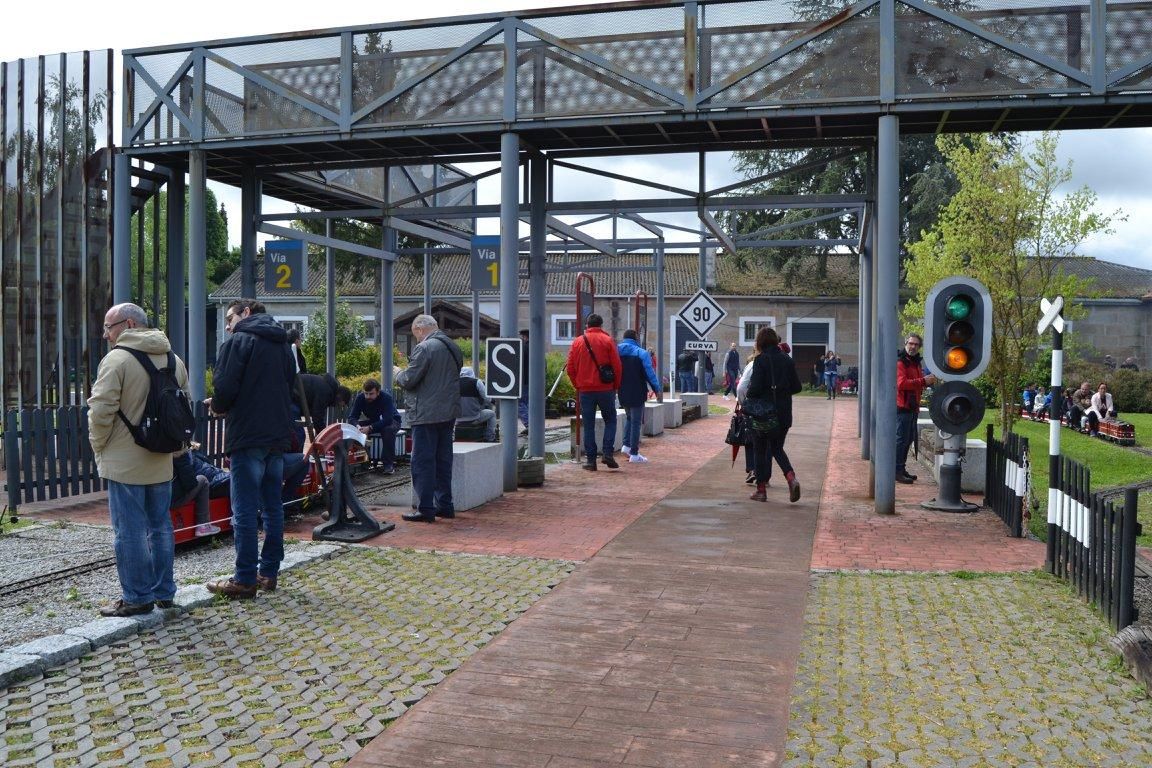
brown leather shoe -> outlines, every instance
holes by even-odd
[[[123,599],[119,599],[110,606],[100,607],[99,612],[102,616],[109,617],[126,617],[145,614],[153,611],[153,602],[138,604],[126,603]]]
[[[206,585],[208,590],[214,594],[218,594],[230,599],[250,599],[255,597],[258,589],[257,584],[245,585],[236,582],[232,577],[215,579],[211,581]]]
[[[277,577],[269,577],[261,575],[257,575],[257,589],[269,592],[275,592],[277,588]]]
[[[757,490],[750,496],[750,500],[763,502],[767,502],[766,492],[762,490]]]

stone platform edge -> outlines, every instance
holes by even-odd
[[[220,598],[210,593],[204,584],[181,587],[174,596],[174,607],[166,610],[156,609],[140,616],[99,618],[78,627],[68,628],[61,634],[51,635],[0,650],[0,689],[8,688],[13,684],[42,674],[48,669],[85,656],[95,650],[166,622],[196,608],[207,605]],[[330,544],[309,544],[305,550],[287,553],[281,565],[281,572],[295,568],[312,561],[330,558],[345,550],[345,546]]]

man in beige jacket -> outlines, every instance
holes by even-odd
[[[128,351],[113,348],[101,361],[89,404],[89,438],[95,455],[99,475],[108,482],[108,495],[118,573],[123,597],[100,611],[101,615],[124,617],[150,612],[155,604],[162,608],[171,608],[176,589],[173,573],[174,546],[173,529],[169,508],[173,473],[172,454],[155,453],[137,445],[119,412],[134,425],[140,422],[150,390],[150,376],[141,363]],[[103,334],[110,344],[146,352],[157,369],[166,366],[171,346],[162,330],[149,328],[145,312],[137,305],[126,303],[114,306],[106,313]],[[176,380],[186,391],[188,375],[183,362],[176,356]]]

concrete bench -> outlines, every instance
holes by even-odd
[[[694,406],[698,406],[700,410],[699,418],[706,418],[708,415],[708,395],[705,393],[682,393],[681,398],[685,407]]]
[[[497,443],[465,443],[453,444],[453,468],[452,491],[455,511],[463,511],[477,507],[503,495],[503,485],[502,446]],[[388,505],[417,507],[417,503],[414,488],[409,484],[390,491],[384,500]]]
[[[573,417],[570,421],[570,451],[572,456],[583,458],[583,422],[581,422],[579,433],[577,433],[576,426],[577,420]],[[614,452],[619,452],[623,445],[625,414],[624,409],[616,409],[617,418],[616,431],[614,443]],[[605,425],[602,415],[597,410],[595,420],[595,430],[597,450],[599,451],[603,443]]]
[[[656,401],[649,401],[645,404],[644,413],[644,422],[641,431],[642,435],[647,436],[654,436],[662,434],[664,430],[664,421],[666,409],[664,404]]]
[[[664,428],[669,429],[679,428],[683,423],[683,409],[684,401],[678,398],[665,398],[663,401],[664,411],[663,424]]]
[[[961,471],[961,492],[981,493],[985,492],[985,480],[987,453],[987,445],[984,440],[968,436],[965,443],[964,452],[960,459]],[[932,423],[928,421],[928,428],[920,432],[921,458],[926,462],[931,458],[931,470],[934,478],[939,484],[940,468],[943,460],[942,447],[938,432]]]

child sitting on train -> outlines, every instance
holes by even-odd
[[[195,502],[196,537],[210,536],[220,532],[220,528],[210,522],[209,499],[228,497],[230,490],[230,471],[215,466],[197,451],[191,449],[173,457],[173,467],[174,471],[171,508],[176,508],[190,502]],[[297,499],[297,492],[309,470],[309,463],[306,455],[298,453],[284,453],[284,477],[282,499],[287,502]]]

